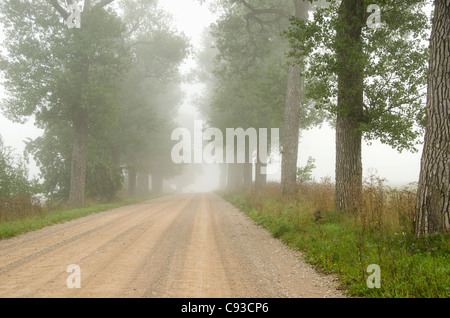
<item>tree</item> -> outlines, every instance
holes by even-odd
[[[282,179],[284,184],[289,181],[293,182],[292,187],[284,187],[295,191],[296,186],[297,154],[299,134],[299,129],[304,129],[320,122],[317,110],[306,100],[301,99],[300,65],[294,59],[288,66],[285,55],[288,49],[288,41],[279,35],[289,24],[289,20],[295,9],[298,14],[307,14],[307,2],[286,0],[275,4],[270,1],[254,1],[237,0],[233,1],[219,1],[225,13],[213,29],[215,44],[219,51],[215,74],[222,80],[218,84],[216,97],[221,96],[222,104],[215,104],[217,114],[224,113],[230,114],[228,125],[259,128],[270,127],[280,127],[284,131],[281,135],[283,145]],[[255,172],[255,185],[265,184],[265,175],[261,175]],[[256,163],[258,172],[262,163]],[[217,116],[221,120],[225,118],[223,114]],[[286,171],[290,172],[290,178],[286,178]]]
[[[104,122],[117,107],[117,86],[125,68],[126,55],[120,42],[124,27],[117,15],[104,7],[114,1],[84,1],[84,8],[81,17],[81,28],[69,29],[65,24],[70,15],[68,9],[60,5],[58,1],[34,2],[15,0],[6,0],[1,4],[4,11],[2,21],[5,26],[7,53],[5,66],[3,70],[6,79],[5,86],[9,93],[9,97],[2,108],[10,118],[19,121],[33,115],[41,128],[49,127],[56,122],[64,122],[73,132],[71,157],[70,188],[68,201],[70,206],[79,206],[84,205],[88,151],[89,129],[94,125]],[[68,1],[68,5],[73,5],[74,1]],[[60,22],[61,17],[64,23]]]
[[[450,231],[450,114],[450,2],[445,0],[434,0],[434,16],[432,24],[432,31],[430,41],[430,53],[428,79],[428,87],[426,111],[426,131],[421,163],[421,170],[419,180],[416,206],[415,227],[416,235],[432,234]]]
[[[173,120],[181,97],[180,86],[181,78],[178,67],[190,52],[189,42],[185,35],[174,28],[170,16],[157,6],[158,0],[123,0],[119,2],[121,10],[121,17],[127,28],[123,41],[131,56],[131,67],[121,86],[120,95],[120,106],[116,129],[113,135],[115,141],[112,146],[116,157],[115,161],[121,164],[126,171],[128,178],[128,195],[145,194],[149,191],[149,174],[152,174],[152,182],[159,183],[156,188],[162,188],[162,178],[170,176],[179,171],[164,154],[169,154],[167,138],[173,128]]]
[[[117,53],[120,49],[112,40],[119,40],[124,29],[116,17],[117,26],[113,26],[110,22],[105,24],[109,16],[100,13],[105,11],[101,9],[113,1],[102,1],[93,6],[90,1],[85,0],[83,12],[81,16],[83,27],[79,30],[75,29],[73,53],[76,58],[76,62],[72,71],[79,70],[78,85],[82,88],[76,96],[67,101],[72,110],[71,116],[74,132],[73,148],[71,162],[71,178],[69,198],[69,206],[75,207],[84,205],[88,148],[89,124],[90,108],[97,104],[99,99],[106,104],[112,100],[102,100],[105,96],[110,97],[115,84],[114,77],[118,76],[117,72],[111,72],[118,65],[111,60],[111,54]],[[60,6],[57,0],[51,1],[54,7],[61,15],[65,21],[68,17],[69,13]],[[106,77],[92,79],[92,70],[100,69],[104,75],[112,65],[110,73],[106,73]],[[109,92],[105,90],[99,92],[94,86],[110,89]],[[87,99],[83,101],[84,95],[88,95]],[[114,46],[108,48],[108,42]],[[116,33],[110,33],[114,28]],[[104,58],[99,60],[98,56]],[[97,66],[96,61],[100,62]]]
[[[337,211],[354,211],[359,207],[360,194],[362,190],[362,163],[361,132],[358,124],[363,121],[363,103],[364,57],[362,42],[362,31],[365,20],[365,8],[363,0],[352,1],[343,0],[339,8],[335,42],[336,56],[336,72],[338,89],[337,100],[336,129],[336,207]]]
[[[228,11],[211,28],[211,37],[205,46],[213,46],[217,49],[205,60],[201,60],[204,69],[213,73],[213,80],[208,79],[209,91],[204,103],[208,106],[200,110],[208,119],[208,125],[222,130],[222,136],[226,135],[226,128],[241,128],[245,130],[249,128],[279,127],[281,123],[280,112],[284,97],[280,89],[285,83],[285,73],[286,68],[282,61],[284,57],[282,50],[278,50],[280,37],[275,26],[279,19],[275,19],[272,26],[268,24],[263,26],[244,15],[247,13],[244,5],[233,5],[231,1],[227,1],[221,4]],[[247,142],[246,147],[246,159],[244,164],[228,163],[228,188],[235,189],[244,186],[248,189],[252,183],[252,154],[256,149],[250,148]],[[258,164],[255,170],[255,179],[262,180]]]
[[[305,95],[315,101],[317,107],[327,110],[336,127],[336,210],[341,211],[355,211],[360,201],[362,181],[362,164],[361,151],[362,139],[371,140],[377,139],[401,151],[405,149],[415,151],[415,146],[423,132],[423,113],[422,91],[426,84],[426,69],[427,49],[422,43],[427,37],[427,18],[423,11],[425,1],[411,0],[402,2],[368,1],[344,1],[329,1],[329,6],[318,8],[311,19],[305,22],[298,19],[292,19],[292,27],[286,32],[292,46],[303,56],[308,56],[305,72],[306,81]],[[370,5],[378,5],[382,12],[383,24],[374,29],[369,27],[371,12],[366,12]]]
[[[297,177],[297,166],[300,123],[300,110],[305,100],[303,94],[303,78],[302,74],[303,56],[300,54],[298,60],[293,57],[290,58],[286,97],[284,114],[282,151],[281,180],[280,188],[283,195],[291,195],[297,193],[297,185],[296,181]],[[309,5],[308,1],[298,0],[293,0],[295,8],[294,16],[298,19],[303,21],[307,19]]]
[[[85,197],[112,200],[123,185],[124,170],[149,173],[149,161],[158,157],[158,146],[168,142],[158,131],[170,126],[170,119],[179,97],[176,85],[179,81],[177,68],[188,52],[187,38],[171,29],[169,16],[157,8],[157,1],[131,0],[118,1],[120,16],[106,6],[114,1],[83,1],[80,28],[68,29],[67,23],[69,8],[58,1],[40,2],[36,3],[17,0],[6,0],[3,21],[6,27],[9,55],[4,58],[3,68],[10,97],[3,109],[9,117],[18,121],[34,115],[37,123],[44,131],[43,136],[29,142],[27,148],[34,156],[40,166],[46,192],[59,200],[68,200],[71,206],[82,205]],[[81,1],[67,1],[70,6]]]

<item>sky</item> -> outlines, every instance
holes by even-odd
[[[363,172],[366,177],[373,173],[382,178],[386,179],[388,183],[394,186],[399,186],[417,181],[419,176],[420,169],[421,147],[418,147],[419,151],[416,153],[407,152],[399,153],[388,146],[381,144],[380,142],[374,141],[371,146],[363,143]],[[324,127],[302,132],[302,136],[299,147],[299,155],[298,166],[304,166],[309,156],[314,157],[316,168],[313,172],[314,178],[319,182],[321,178],[329,177],[334,181],[335,161],[335,131],[326,125]],[[206,5],[200,5],[198,0],[172,0],[168,1],[161,1],[164,7],[173,14],[178,23],[179,28],[192,38],[193,42],[198,45],[203,28],[213,22],[214,18],[209,11]],[[182,107],[182,111],[194,111],[189,99],[186,99],[185,103]],[[197,88],[188,85],[184,88],[188,93]],[[277,178],[280,176],[276,175],[272,178]]]
[[[374,142],[371,146],[363,144],[363,172],[365,176],[375,173],[382,178],[386,178],[389,184],[398,186],[417,181],[420,170],[421,147],[417,153],[404,152],[400,154],[396,151],[378,142]],[[313,177],[318,181],[324,177],[329,177],[334,181],[335,157],[335,143],[334,130],[324,125],[322,129],[318,128],[302,132],[299,148],[299,166],[304,166],[309,156],[315,159],[316,168],[313,172]],[[200,46],[201,35],[205,28],[214,21],[214,17],[209,11],[207,5],[200,5],[199,0],[160,0],[160,5],[172,14],[179,30],[184,32],[191,40],[192,44],[196,47]],[[25,146],[24,141],[28,138],[34,139],[40,135],[41,131],[30,122],[24,125],[13,123],[0,114],[0,134],[6,144],[16,149],[16,153],[21,154]],[[187,94],[180,108],[181,113],[188,114],[194,119],[201,119],[195,109],[192,97],[201,91],[201,84],[185,84],[183,88]],[[198,178],[197,184],[192,186],[192,190],[205,190],[210,187],[216,185],[218,181],[217,170],[215,166],[208,166],[204,175]],[[38,175],[38,169],[30,157],[30,173],[33,177]],[[195,66],[192,60],[188,60],[184,66],[185,70]],[[3,97],[3,88],[0,83],[0,101]]]

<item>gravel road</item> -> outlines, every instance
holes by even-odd
[[[340,298],[345,296],[336,287],[336,283],[332,277],[320,274],[303,261],[301,254],[288,248],[233,206],[214,194],[200,193],[167,196],[133,205],[95,214],[61,224],[51,226],[10,239],[0,240],[0,297],[89,297],[117,298],[127,297],[178,298],[182,297],[195,298],[299,298],[303,297],[326,298]],[[67,271],[70,264],[75,264],[80,271]]]

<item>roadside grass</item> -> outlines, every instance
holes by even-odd
[[[70,209],[66,207],[52,207],[40,209],[37,211],[18,214],[13,218],[10,216],[6,221],[5,218],[0,219],[0,239],[10,238],[24,233],[36,230],[51,225],[64,222],[89,215],[95,213],[106,211],[128,205],[131,205],[158,197],[156,194],[151,196],[148,196],[132,198],[123,198],[113,202],[100,204],[95,202],[89,202],[85,207],[76,209]]]
[[[450,298],[450,234],[416,237],[413,232],[413,218],[415,191],[411,185],[401,189],[389,189],[378,177],[366,181],[364,190],[363,203],[357,216],[334,212],[334,186],[328,181],[300,185],[299,195],[294,198],[282,198],[279,194],[279,184],[269,184],[265,193],[219,193],[223,197],[288,245],[302,252],[307,262],[311,263],[320,271],[331,274],[338,278],[340,286],[349,296],[385,298]],[[367,281],[372,272],[367,272],[367,267],[371,264],[377,264],[380,268],[381,288],[368,288]]]

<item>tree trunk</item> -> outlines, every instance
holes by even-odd
[[[450,0],[435,0],[434,16],[430,44],[430,54],[428,80],[428,92],[426,109],[427,121],[425,137],[421,163],[421,170],[419,180],[416,205],[415,228],[416,236],[450,231],[449,215],[450,211],[450,104]]]
[[[285,104],[283,132],[282,162],[281,165],[281,193],[284,195],[290,195],[295,194],[297,189],[296,182],[297,163],[298,157],[299,131],[300,109],[302,102],[302,95],[303,81],[301,77],[301,66],[296,62],[296,58],[291,56],[288,77],[288,84]],[[295,0],[295,16],[306,21],[308,14],[309,5],[308,1]]]
[[[149,193],[149,174],[144,171],[140,171],[137,175],[137,194],[140,195],[148,195]]]
[[[356,212],[358,208],[361,199],[362,181],[361,136],[357,131],[358,127],[358,123],[338,116],[336,126],[336,182],[335,186],[336,198],[336,211]]]
[[[162,176],[158,173],[154,173],[151,175],[152,181],[152,193],[157,194],[159,194],[163,192],[163,182],[164,180]]]
[[[220,171],[219,182],[219,190],[223,190],[226,189],[227,181],[227,164],[225,163],[220,163],[219,166]]]
[[[112,162],[115,168],[120,168],[121,154],[120,148],[116,145],[112,145],[111,148],[111,154]]]
[[[267,175],[261,173],[261,168],[266,168],[267,166],[268,165],[260,162],[257,162],[255,165],[255,192],[260,192],[266,187],[267,183]]]
[[[236,174],[237,164],[235,163],[228,163],[227,166],[227,190],[230,191],[235,191],[236,189]]]
[[[364,0],[343,0],[340,6],[335,45],[337,58],[338,96],[337,107],[336,138],[336,211],[356,212],[361,199],[362,181],[361,134],[359,130],[359,125],[363,118],[363,89],[364,67],[361,33],[364,25],[365,11]]]
[[[247,162],[242,165],[244,165],[243,178],[243,183],[246,190],[250,189],[252,187],[253,179],[253,170],[252,172],[253,165],[251,162]]]
[[[236,166],[235,175],[236,190],[240,191],[243,189],[244,185],[244,163],[236,163],[235,166]]]
[[[84,205],[85,199],[86,170],[88,149],[88,111],[84,109],[79,111],[79,112],[73,121],[74,139],[71,163],[71,171],[70,190],[68,203],[70,207],[80,207]]]
[[[257,193],[263,190],[265,187],[267,183],[267,174],[263,173],[261,173],[263,168],[265,171],[267,167],[267,157],[263,163],[264,159],[262,160],[261,161],[260,150],[261,150],[259,146],[258,144],[256,156],[255,171],[255,192]],[[258,136],[258,141],[260,137],[261,136]]]
[[[132,197],[136,194],[137,176],[137,172],[134,168],[130,168],[129,170],[128,168],[128,195]]]
[[[242,178],[243,186],[246,191],[251,189],[252,188],[253,176],[252,167],[253,169],[252,159],[252,155],[253,149],[250,149],[250,138],[246,136],[245,149],[245,162],[243,165],[243,173]]]

